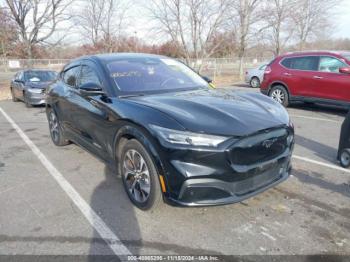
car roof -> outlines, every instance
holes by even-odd
[[[86,59],[95,60],[99,61],[103,63],[108,63],[119,59],[138,58],[168,58],[165,56],[157,55],[153,54],[141,53],[107,53],[103,54],[99,54],[83,56],[78,58],[72,61],[74,62]]]
[[[307,51],[302,51],[290,52],[286,53],[280,57],[289,57],[303,55],[327,55],[344,56],[348,56],[350,55],[350,51],[342,51],[336,50],[338,51],[326,50],[311,50]]]
[[[47,69],[24,69],[26,70],[22,70],[22,72],[34,72],[32,71],[36,72],[34,71],[43,72],[55,72],[55,70]]]

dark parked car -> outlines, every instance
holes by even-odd
[[[73,141],[101,158],[122,177],[126,192],[133,203],[141,209],[148,209],[155,206],[163,199],[168,203],[185,206],[197,206],[227,204],[243,200],[267,189],[286,179],[291,169],[290,161],[294,140],[294,132],[286,110],[279,104],[260,94],[213,90],[203,78],[182,63],[163,56],[136,54],[107,54],[80,58],[65,66],[57,81],[49,87],[47,97],[47,114],[52,140],[56,145],[61,146]]]
[[[47,70],[31,69],[33,70],[26,70],[17,72],[11,82],[10,88],[11,88],[12,99],[15,103],[20,100],[24,101],[27,107],[31,107],[33,105],[38,105],[45,104],[45,91],[49,84],[57,78],[57,73],[53,71]]]
[[[350,52],[312,51],[308,52],[301,52],[291,53],[278,57],[274,60],[266,67],[263,81],[260,87],[261,92],[268,95],[278,102],[286,106],[292,101],[303,101],[309,103],[315,103],[313,102],[345,106],[350,106]]]

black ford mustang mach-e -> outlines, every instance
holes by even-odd
[[[131,201],[138,207],[145,210],[153,208],[164,200],[168,203],[185,206],[197,206],[226,204],[241,201],[273,186],[286,179],[291,171],[290,163],[294,142],[294,129],[284,108],[270,98],[257,93],[249,93],[227,90],[214,90],[210,88],[207,81],[185,65],[167,57],[143,54],[106,54],[79,58],[65,66],[57,80],[48,88],[46,106],[51,137],[54,143],[59,146],[66,145],[71,141],[83,147],[103,160],[121,176],[126,191]]]

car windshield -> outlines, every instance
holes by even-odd
[[[208,83],[200,76],[191,69],[182,63],[169,58],[124,58],[113,61],[106,65],[112,78],[120,91],[128,93],[139,93],[163,91],[192,89],[204,87],[208,87]]]
[[[25,80],[31,82],[47,82],[52,81],[56,78],[57,74],[55,72],[51,71],[29,71],[25,72]]]

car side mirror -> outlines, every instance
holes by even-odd
[[[339,68],[339,72],[343,74],[350,74],[350,67],[341,67],[343,68]]]
[[[104,93],[102,88],[99,84],[91,82],[87,82],[89,83],[85,83],[80,86],[79,85],[79,89],[83,94],[88,95],[103,95]]]
[[[202,77],[206,82],[210,84],[211,82],[212,84],[213,80],[206,76],[202,76]]]

